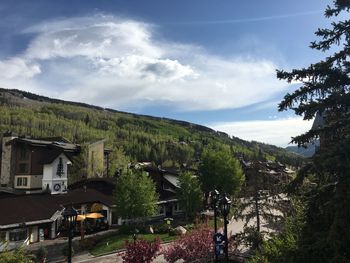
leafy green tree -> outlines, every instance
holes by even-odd
[[[109,176],[114,176],[116,172],[122,171],[120,172],[125,174],[127,166],[130,161],[128,157],[127,157],[122,149],[118,147],[114,147],[110,155],[110,159]]]
[[[317,113],[323,120],[324,124],[314,128],[304,134],[294,137],[292,141],[300,145],[304,145],[319,137],[321,141],[321,149],[315,156],[309,174],[314,174],[317,187],[307,194],[307,200],[308,204],[306,222],[299,244],[300,259],[306,262],[348,262],[350,254],[350,228],[348,222],[350,222],[350,197],[348,189],[350,184],[349,172],[350,168],[349,156],[350,150],[350,60],[350,22],[349,18],[350,0],[334,0],[332,7],[328,6],[325,12],[325,17],[335,19],[329,28],[316,30],[316,35],[321,39],[311,43],[311,48],[327,53],[327,57],[322,61],[312,64],[308,68],[297,69],[287,72],[281,70],[277,72],[277,77],[291,82],[302,82],[301,87],[291,94],[287,94],[279,106],[279,110],[293,109],[297,115],[301,115],[306,120],[313,119]],[[303,173],[303,177],[309,173]]]
[[[155,184],[149,176],[145,173],[137,170],[133,171],[129,170],[128,173],[124,173],[118,178],[115,191],[114,201],[116,206],[115,209],[117,215],[124,219],[130,219],[143,218],[151,216],[155,214],[159,206],[155,203],[158,201],[158,196]]]
[[[203,195],[200,184],[199,179],[189,172],[184,172],[186,173],[181,174],[179,178],[179,189],[177,190],[177,194],[179,201],[181,209],[185,211],[186,218],[190,217],[192,218],[201,210],[203,203]]]
[[[200,174],[200,178],[204,191],[208,192],[214,189],[216,189],[222,192],[232,195],[238,192],[242,183],[244,179],[244,175],[239,162],[229,151],[223,148],[219,149],[214,149],[211,147],[207,147],[209,148],[205,148],[202,154],[201,163],[199,167]]]
[[[71,184],[84,178],[87,178],[88,173],[87,172],[88,163],[87,160],[88,150],[86,145],[82,145],[80,149],[80,151],[79,155],[73,157],[73,161],[72,164],[69,168],[68,184]]]

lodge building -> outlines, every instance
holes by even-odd
[[[6,248],[11,249],[23,244],[28,244],[59,237],[62,233],[62,213],[65,208],[71,205],[82,215],[96,212],[102,215],[101,219],[95,220],[94,223],[99,223],[99,229],[106,229],[113,225],[121,225],[125,221],[113,212],[113,194],[118,177],[108,177],[110,151],[104,148],[105,139],[86,145],[86,176],[75,182],[70,182],[70,170],[75,158],[81,154],[81,145],[74,144],[61,137],[41,138],[18,137],[15,133],[7,132],[2,137],[0,180],[0,207],[3,211],[0,220],[0,251]],[[159,207],[159,212],[154,218],[169,216],[175,216],[182,213],[176,197],[176,191],[178,187],[178,172],[165,170],[159,167],[153,167],[148,163],[138,163],[133,169],[143,169],[154,180],[160,199],[158,203]]]

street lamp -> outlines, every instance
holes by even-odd
[[[221,199],[220,199],[219,203],[220,211],[224,218],[224,227],[225,245],[225,254],[226,262],[228,262],[228,240],[227,227],[228,221],[227,217],[228,217],[230,211],[231,201],[226,195],[225,193]]]
[[[216,190],[211,191],[210,195],[211,199],[211,204],[214,211],[214,234],[218,233],[217,232],[217,211],[218,207],[217,206],[219,199],[219,195],[220,195],[219,191],[215,189]],[[215,255],[215,262],[218,262],[218,256],[216,252]]]
[[[76,210],[72,207],[74,206],[72,204],[70,207],[65,209],[62,213],[62,215],[64,218],[67,224],[68,228],[68,263],[71,263],[72,253],[72,232],[75,226],[77,219],[78,214]]]
[[[219,194],[220,194],[218,190],[214,189],[216,190],[211,191],[211,204],[214,211],[214,231],[216,234],[217,230],[217,204],[219,200]]]

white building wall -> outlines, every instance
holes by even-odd
[[[67,188],[67,182],[68,184],[67,175],[68,171],[67,166],[70,162],[68,158],[67,158],[65,154],[61,154],[50,164],[48,164],[44,165],[44,171],[42,183],[42,189],[45,190],[49,184],[49,188],[52,194],[56,194],[65,193]],[[62,158],[63,169],[63,173],[61,176],[57,175],[57,168],[59,164],[59,159]]]

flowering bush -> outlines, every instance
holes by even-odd
[[[126,251],[125,251],[121,253],[123,260],[124,263],[149,263],[153,261],[156,257],[157,253],[160,249],[160,240],[158,237],[152,242],[141,239],[134,242],[126,241],[125,244]]]
[[[212,229],[205,227],[200,228],[190,232],[181,237],[162,251],[164,255],[165,260],[170,263],[173,263],[180,259],[181,259],[185,262],[191,262],[200,260],[200,262],[205,262],[206,259],[210,260],[213,256],[213,233]]]

